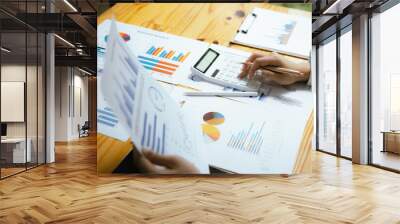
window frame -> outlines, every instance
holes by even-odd
[[[342,155],[341,150],[341,130],[340,107],[340,84],[341,78],[340,80],[341,75],[340,54],[340,40],[341,36],[347,33],[352,31],[352,24],[351,22],[331,35],[320,41],[316,46],[316,107],[316,151],[322,152],[331,155],[335,156],[349,160],[352,160],[352,158]],[[336,88],[336,149],[335,153],[329,152],[319,147],[319,129],[320,131],[319,122],[319,102],[320,104],[319,87],[320,89],[319,80],[320,75],[319,72],[319,59],[320,55],[318,50],[321,44],[325,44],[331,41],[336,41],[336,58],[335,62],[336,66],[336,84],[335,82]]]
[[[25,165],[23,170],[4,176],[3,177],[2,168],[0,165],[0,181],[43,165],[47,164],[47,109],[47,80],[47,43],[48,45],[47,35],[48,33],[37,29],[31,26],[24,22],[24,29],[16,31],[11,31],[11,33],[18,33],[25,36],[25,54],[24,58],[25,62],[25,80],[24,107],[25,137],[24,135],[25,143]],[[36,162],[30,166],[28,166],[27,157],[27,149],[28,129],[27,94],[28,56],[28,33],[36,35],[36,73],[36,93],[32,93],[36,95],[36,135],[32,138],[36,138],[37,142],[36,149]],[[39,67],[39,36],[42,36],[41,40],[43,49],[40,52],[43,53],[42,58],[44,61],[41,73],[42,73],[43,90],[43,94],[44,98],[42,99],[44,114],[41,120],[44,126],[42,151],[44,154],[40,156],[43,157],[43,162],[39,162],[39,146],[38,142],[39,136],[39,100],[38,96],[39,90],[39,83],[38,78],[39,72],[38,65]],[[28,0],[21,0],[22,3],[25,3],[25,10],[24,14],[27,15],[27,3],[29,2],[36,3],[36,11],[38,12],[39,8],[38,7],[40,0],[26,1]],[[10,31],[6,31],[0,30],[0,47],[2,44],[2,33],[10,33]],[[1,81],[2,55],[0,52],[0,83]],[[49,11],[47,6],[45,11],[45,12]],[[1,143],[0,145],[0,157],[1,155]],[[7,12],[2,9],[0,8],[2,12]],[[12,19],[19,20],[16,17]],[[1,96],[0,99],[1,102]],[[1,105],[0,108],[1,111]],[[1,124],[1,118],[0,121]]]
[[[367,70],[368,90],[368,109],[367,113],[368,121],[367,127],[368,137],[368,151],[367,155],[368,165],[379,168],[385,170],[397,173],[400,173],[400,170],[377,164],[373,162],[373,138],[372,121],[373,117],[372,108],[372,96],[373,92],[372,83],[372,70],[373,72],[372,63],[372,56],[373,52],[372,45],[373,40],[372,36],[372,20],[374,16],[373,14],[381,14],[395,6],[399,4],[400,0],[389,0],[377,7],[368,11],[368,21],[367,19],[368,27],[367,35],[368,43],[368,51],[367,58],[368,66]]]

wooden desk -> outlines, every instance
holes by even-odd
[[[269,52],[236,45],[229,45],[238,28],[248,13],[255,7],[265,8],[280,12],[297,14],[307,16],[311,14],[306,12],[280,7],[272,4],[264,3],[204,3],[200,4],[192,3],[185,3],[181,4],[175,3],[120,3],[107,10],[103,14],[98,17],[98,24],[102,23],[104,20],[109,19],[114,15],[116,20],[125,23],[132,24],[172,34],[244,50],[252,52],[260,52],[268,54]],[[113,171],[131,150],[132,146],[129,141],[122,142],[98,133],[97,140],[97,169],[99,173],[109,173]],[[306,172],[311,171],[311,142],[313,130],[313,115],[311,113],[304,131],[302,140],[294,169],[294,173]],[[287,56],[290,59],[295,61],[304,60]]]
[[[31,162],[31,150],[32,142],[30,138],[24,139],[26,138],[7,138],[5,139],[1,139],[2,151],[2,158],[0,159],[4,159],[6,164],[23,164],[26,162]],[[25,145],[27,146],[25,152]]]
[[[398,154],[400,154],[400,133],[399,131],[393,132],[395,131],[385,131],[381,132],[383,135],[383,148],[382,152],[390,152]]]

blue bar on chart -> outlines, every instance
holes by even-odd
[[[157,141],[156,150],[158,153],[160,150],[160,137],[157,137]]]
[[[165,140],[166,130],[166,126],[167,125],[163,124],[163,128],[162,141],[162,153],[160,154],[164,154],[165,152]]]
[[[152,144],[151,148],[153,148],[154,150],[156,137],[157,121],[157,116],[155,115],[153,119],[153,133],[152,140]]]
[[[146,53],[149,54],[151,54],[157,49],[153,46],[149,49],[148,50]]]
[[[258,130],[256,127],[253,131],[254,123],[252,123],[250,127],[246,130],[242,130],[235,134],[232,134],[227,144],[230,147],[237,150],[244,151],[255,154],[258,154],[262,145],[263,141],[262,131],[263,131],[265,125],[265,121],[263,123]]]
[[[190,52],[185,52],[187,53],[182,52],[178,52],[174,50],[170,50],[166,49],[163,47],[159,47],[151,46],[146,52],[147,55],[151,55],[155,57],[159,57],[162,58],[167,59],[178,62],[184,62],[184,61],[190,54]]]
[[[160,57],[164,57],[163,58],[167,55],[167,51],[165,50],[164,49],[160,55]]]
[[[163,60],[151,58],[143,56],[139,55],[141,56],[138,56],[139,61],[143,66],[145,68],[149,70],[157,72],[168,75],[173,75],[176,70],[179,67],[177,66],[179,65],[168,62],[167,62]]]
[[[123,58],[126,60],[124,60],[127,65],[132,69],[134,75],[137,76],[138,76],[138,72],[139,70],[137,66],[136,68],[136,63],[135,65],[132,61],[131,62],[129,58],[125,57]]]
[[[147,137],[147,141],[146,146],[149,147],[150,147],[150,145],[151,131],[152,127],[149,123],[148,128]]]
[[[130,102],[132,102],[133,103],[135,99],[135,95],[131,88],[130,89],[129,85],[125,84],[127,85],[123,85],[123,89],[125,90],[126,94],[127,97],[128,95]]]
[[[144,114],[142,130],[141,145],[148,148],[153,150],[154,151],[158,154],[164,154],[165,150],[165,139],[166,125],[162,123],[162,129],[160,127],[158,118],[156,114],[154,114],[153,119],[152,121],[148,119],[148,114],[146,111]],[[160,132],[159,134],[160,128],[162,133],[160,135]]]
[[[98,123],[111,127],[113,127],[117,125],[118,121],[117,117],[116,117],[111,109],[112,108],[105,107],[101,109],[99,107],[97,110],[97,119]]]
[[[132,125],[132,120],[131,120],[134,102],[134,88],[136,87],[133,87],[127,84],[122,75],[120,76],[113,76],[114,81],[119,84],[116,85],[123,87],[121,92],[122,96],[116,98],[117,104],[118,109],[124,114],[125,118],[127,118],[126,123],[131,129]]]
[[[142,127],[143,134],[141,140],[141,145],[144,146],[145,139],[145,135],[147,126],[147,112],[145,112],[143,122],[143,129]]]
[[[178,61],[183,57],[183,53],[180,53],[180,54],[172,58],[173,61]]]
[[[105,55],[105,48],[101,47],[97,47],[97,54],[100,55]]]

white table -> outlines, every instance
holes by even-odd
[[[20,163],[31,162],[31,145],[32,143],[30,138],[27,138],[26,141],[28,143],[26,149],[26,153],[25,150],[25,138],[4,138],[6,139],[1,139],[2,148],[3,147],[13,147],[12,150],[13,151],[12,155],[13,159],[12,158],[12,163]]]

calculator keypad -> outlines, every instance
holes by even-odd
[[[237,57],[229,58],[225,57],[221,64],[218,75],[217,74],[214,78],[227,82],[238,85],[247,86],[247,82],[248,81],[239,79],[238,76],[240,74],[242,66],[242,61],[243,63],[246,59],[247,58]]]

